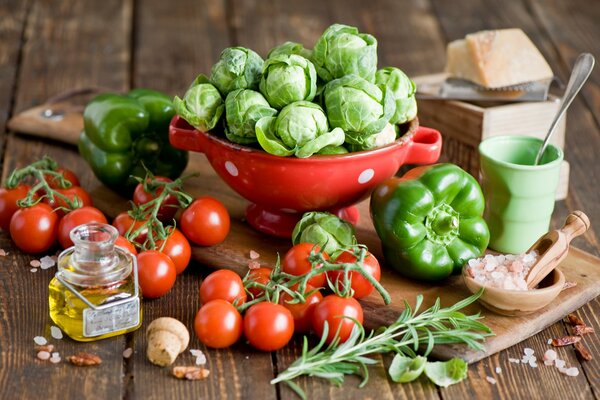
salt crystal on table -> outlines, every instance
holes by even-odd
[[[45,256],[40,259],[40,265],[41,269],[45,269],[43,270],[53,267],[56,263],[56,262],[52,257],[48,256]]]
[[[524,348],[524,354],[528,356],[532,356],[533,355],[535,351],[533,349],[529,348]]]
[[[555,366],[560,369],[564,367],[566,363],[565,360],[557,359],[555,361]]]
[[[30,272],[34,273],[37,272],[38,269],[36,268],[32,268],[31,267]]]
[[[569,368],[565,371],[566,375],[571,376],[578,376],[579,374],[579,369],[576,367],[572,367],[570,368]]]
[[[197,357],[202,354],[204,353],[201,350],[197,349],[190,349],[190,353],[195,357]]]
[[[51,356],[49,352],[45,351],[39,351],[37,354],[37,358],[44,361],[48,360]]]
[[[36,344],[40,346],[46,345],[47,344],[47,340],[45,337],[39,336],[37,336],[33,338],[33,339],[35,343]]]
[[[496,367],[495,371],[497,374],[501,374],[502,372],[502,368],[500,367]]]
[[[545,361],[553,361],[557,359],[557,354],[555,350],[550,349],[546,351],[543,357]]]
[[[520,360],[516,358],[510,358],[508,359],[510,363],[518,363],[516,364],[520,363]]]
[[[129,358],[131,357],[133,353],[133,349],[129,347],[124,350],[122,354],[124,358],[128,359]]]
[[[203,354],[199,354],[196,358],[195,364],[198,365],[205,365],[207,361],[206,356],[202,353]]]
[[[53,326],[51,326],[50,331],[51,329],[51,336],[55,339],[59,340],[63,338],[63,334],[59,327]]]
[[[41,264],[39,260],[31,260],[30,262],[30,266],[35,267],[33,268],[37,268],[41,266]]]
[[[495,385],[497,383],[496,379],[492,378],[494,377],[486,376],[486,379],[490,384]]]

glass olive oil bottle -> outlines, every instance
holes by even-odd
[[[63,251],[58,257],[58,271],[49,284],[49,303],[50,315],[55,324],[59,327],[71,338],[78,341],[91,341],[118,335],[135,330],[140,327],[142,322],[141,295],[138,284],[136,259],[131,253],[114,245],[118,235],[116,228],[108,224],[91,223],[79,226],[71,231],[70,236],[74,246]]]

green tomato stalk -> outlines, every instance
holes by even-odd
[[[29,190],[27,196],[17,202],[18,206],[23,208],[32,206],[40,202],[44,198],[48,198],[52,204],[58,197],[67,207],[57,207],[55,210],[61,209],[67,212],[83,206],[82,200],[77,196],[72,199],[49,186],[47,179],[50,176],[52,180],[60,189],[66,189],[72,186],[71,182],[65,179],[63,174],[58,171],[58,164],[51,157],[45,156],[42,159],[32,163],[24,168],[16,169],[9,176],[6,183],[6,188],[13,189],[20,184],[31,181],[35,182]],[[39,197],[40,192],[45,193]]]

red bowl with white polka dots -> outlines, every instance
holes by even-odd
[[[351,206],[367,197],[375,185],[394,175],[403,164],[428,164],[436,162],[440,156],[442,139],[440,132],[433,129],[419,126],[416,119],[403,127],[405,133],[393,143],[376,149],[339,155],[314,155],[308,158],[282,157],[269,154],[260,149],[236,144],[217,134],[198,131],[176,115],[170,123],[170,142],[175,148],[204,153],[219,176],[234,190],[252,203],[246,210],[247,221],[260,231],[276,236],[289,237],[295,224],[305,211],[327,210],[353,222],[358,221],[358,212]]]

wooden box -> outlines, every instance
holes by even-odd
[[[507,135],[524,135],[544,138],[552,120],[559,107],[559,99],[552,97],[547,101],[543,102],[503,103],[469,103],[461,101],[428,100],[418,99],[418,116],[421,124],[438,130],[443,134],[442,161],[455,163],[476,177],[479,177],[479,158],[477,147],[481,141],[492,136]],[[559,184],[556,195],[557,201],[566,198],[568,192],[569,166],[567,161],[563,161],[561,168]],[[566,118],[564,116],[550,142],[564,149],[565,140]],[[413,78],[418,88],[420,84],[426,85],[440,79],[440,75],[430,75]]]

